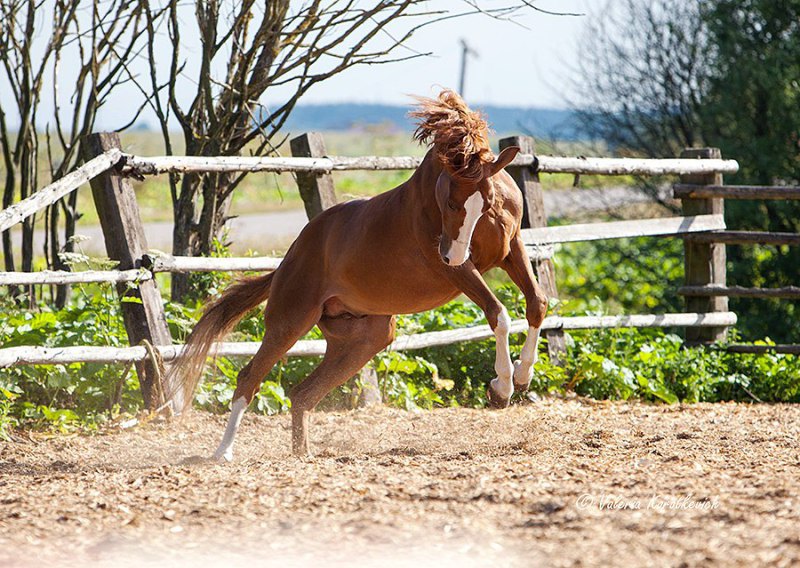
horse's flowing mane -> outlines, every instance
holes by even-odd
[[[451,90],[443,90],[436,99],[416,97],[419,107],[408,115],[418,120],[414,136],[415,140],[425,144],[433,143],[436,156],[451,176],[468,180],[478,180],[483,174],[483,164],[492,162],[494,156],[489,146],[487,121],[478,112],[472,111],[458,94]]]

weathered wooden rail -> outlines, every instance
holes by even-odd
[[[673,188],[675,197],[680,199],[689,198],[713,198],[759,200],[795,200],[800,199],[800,186],[746,186],[712,185],[675,184]]]
[[[176,357],[182,347],[171,343],[154,274],[211,271],[264,271],[277,269],[282,259],[265,257],[229,258],[188,258],[148,254],[136,200],[128,177],[173,173],[202,172],[295,172],[309,219],[337,202],[331,172],[346,170],[405,170],[417,167],[420,157],[328,157],[321,136],[312,132],[291,141],[293,157],[240,157],[132,156],[122,152],[116,135],[93,135],[85,165],[27,200],[0,213],[0,228],[4,230],[90,180],[103,227],[109,257],[120,262],[118,270],[70,272],[0,273],[0,285],[26,285],[107,282],[116,284],[120,296],[137,300],[121,304],[131,347],[122,348],[93,346],[54,348],[29,346],[0,349],[0,366],[84,362],[136,362],[146,403],[155,405],[153,382],[161,375],[149,350],[157,351],[166,362]],[[697,193],[698,186],[722,187],[721,173],[733,173],[739,168],[734,160],[722,160],[715,150],[688,151],[679,159],[655,160],[537,156],[531,138],[517,137],[502,140],[500,146],[519,145],[523,151],[508,168],[522,191],[525,207],[522,232],[538,277],[548,296],[558,297],[551,258],[554,245],[568,242],[658,235],[686,237],[687,288],[724,287],[724,245],[708,235],[725,235],[721,201],[715,192]],[[568,173],[578,175],[681,175],[681,187],[689,187],[682,217],[547,227],[539,173]],[[547,317],[544,327],[552,357],[557,360],[563,348],[563,330],[620,327],[686,327],[695,342],[721,338],[728,327],[735,324],[736,317],[718,297],[692,296],[687,299],[688,313],[597,317]],[[417,349],[491,337],[488,325],[469,328],[397,337],[390,349]],[[218,354],[228,356],[253,355],[257,343],[225,343],[218,345]],[[323,355],[325,341],[299,341],[289,355]],[[527,331],[527,323],[521,320],[512,323],[512,333]]]
[[[112,148],[89,160],[81,167],[38,191],[29,197],[15,204],[0,212],[0,231],[4,231],[48,206],[53,204],[79,187],[115,166],[123,156],[120,148]]]
[[[169,173],[238,172],[302,172],[320,175],[338,171],[361,170],[413,170],[422,162],[422,157],[379,157],[375,156],[357,157],[221,157],[157,156],[145,157],[122,154],[121,174],[141,176]],[[510,167],[530,167],[540,173],[563,173],[593,175],[669,175],[723,173],[736,173],[739,164],[734,160],[711,159],[700,162],[693,158],[675,159],[581,158],[550,156],[537,156],[530,153],[521,153],[511,162]]]
[[[699,314],[683,313],[656,315],[546,317],[542,327],[542,331],[622,328],[671,327],[683,327],[687,326],[708,327],[731,326],[737,322],[736,314],[730,313]],[[132,363],[146,360],[150,355],[144,346],[128,347],[84,346],[74,347],[25,347],[0,348],[0,368],[25,364],[65,364],[77,362],[112,363]],[[466,328],[400,336],[386,349],[398,351],[414,350],[447,345],[459,342],[480,340],[495,337],[488,324]],[[216,356],[235,357],[253,356],[261,344],[257,342],[224,342],[216,345]],[[321,356],[325,354],[326,344],[325,340],[300,340],[287,352],[288,356]],[[154,346],[165,362],[178,358],[183,349],[182,345]],[[511,333],[522,333],[528,330],[527,320],[513,320],[510,329]]]
[[[706,286],[684,286],[678,289],[678,293],[687,296],[714,297],[719,296],[734,297],[769,298],[792,299],[800,299],[800,287],[794,286],[788,286],[776,288],[708,285]]]

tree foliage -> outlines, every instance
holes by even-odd
[[[718,146],[725,157],[737,159],[741,171],[727,180],[734,183],[767,184],[798,183],[800,171],[800,0],[624,0],[600,18],[587,38],[579,82],[585,107],[578,112],[586,129],[595,136],[608,141],[620,154],[660,157],[674,157],[683,147]],[[729,247],[729,280],[734,285],[775,287],[800,284],[800,266],[796,261],[796,251],[787,247]],[[740,324],[747,338],[770,337],[780,341],[800,340],[800,332],[795,303],[755,299],[731,299],[731,306],[740,316]],[[726,202],[727,226],[737,229],[788,232],[800,232],[800,205],[792,202]]]
[[[93,131],[98,113],[118,86],[125,81],[125,63],[142,45],[141,33],[144,22],[140,5],[122,0],[0,0],[0,161],[0,170],[4,171],[2,207],[6,208],[17,200],[26,198],[48,183],[65,175],[81,162],[81,139]],[[73,193],[49,207],[44,212],[45,238],[44,254],[50,268],[67,271],[68,265],[60,254],[74,252],[72,239],[79,216],[77,209],[77,193]],[[31,216],[22,223],[21,252],[16,253],[11,230],[3,231],[2,242],[5,271],[31,271],[37,253],[34,249],[34,227],[37,216]],[[56,295],[56,305],[65,305],[68,287],[60,287]],[[137,115],[135,108],[120,119],[120,127]]]
[[[798,183],[800,179],[800,0],[720,0],[703,4],[702,16],[713,51],[711,61],[713,74],[704,102],[703,122],[708,125],[707,144],[721,147],[723,155],[738,159],[741,171],[728,179],[732,182],[762,184]],[[728,253],[730,283],[746,286],[780,287],[800,284],[800,268],[796,247],[730,247]],[[742,327],[749,338],[768,337],[781,341],[800,341],[800,327],[796,302],[775,300],[730,299],[731,308],[742,315]],[[744,202],[732,200],[726,203],[726,215],[730,226],[738,229],[800,233],[800,203],[789,201]]]
[[[705,58],[708,51],[707,38],[697,2],[692,0],[621,0],[608,6],[613,8],[588,23],[582,46],[575,91],[581,95],[571,102],[584,129],[595,138],[602,140],[619,153],[663,157],[677,156],[683,148],[703,145],[702,103],[710,78]]]
[[[712,68],[708,91],[703,98],[704,111],[703,122],[709,126],[706,138],[720,147],[724,154],[738,159],[741,167],[737,178],[748,183],[766,184],[797,181],[800,176],[800,0],[719,0],[703,4],[701,16],[713,49],[709,64]]]

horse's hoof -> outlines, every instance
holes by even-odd
[[[493,391],[490,386],[487,390],[486,397],[487,395],[488,407],[496,409],[502,409],[508,407],[510,402],[510,398],[505,398],[501,397]]]
[[[227,452],[223,453],[216,453],[208,460],[213,463],[223,464],[227,464],[232,462],[233,458],[232,452]]]
[[[527,377],[520,377],[520,369],[521,361],[517,360],[514,364],[514,368],[513,383],[515,393],[525,393],[529,389],[533,376],[533,365],[529,369]]]
[[[523,394],[527,392],[530,386],[530,383],[524,384],[522,384],[514,383],[514,392],[518,394]]]

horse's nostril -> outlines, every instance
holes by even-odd
[[[448,255],[442,255],[442,257],[445,263],[449,264],[450,263],[450,259]]]

